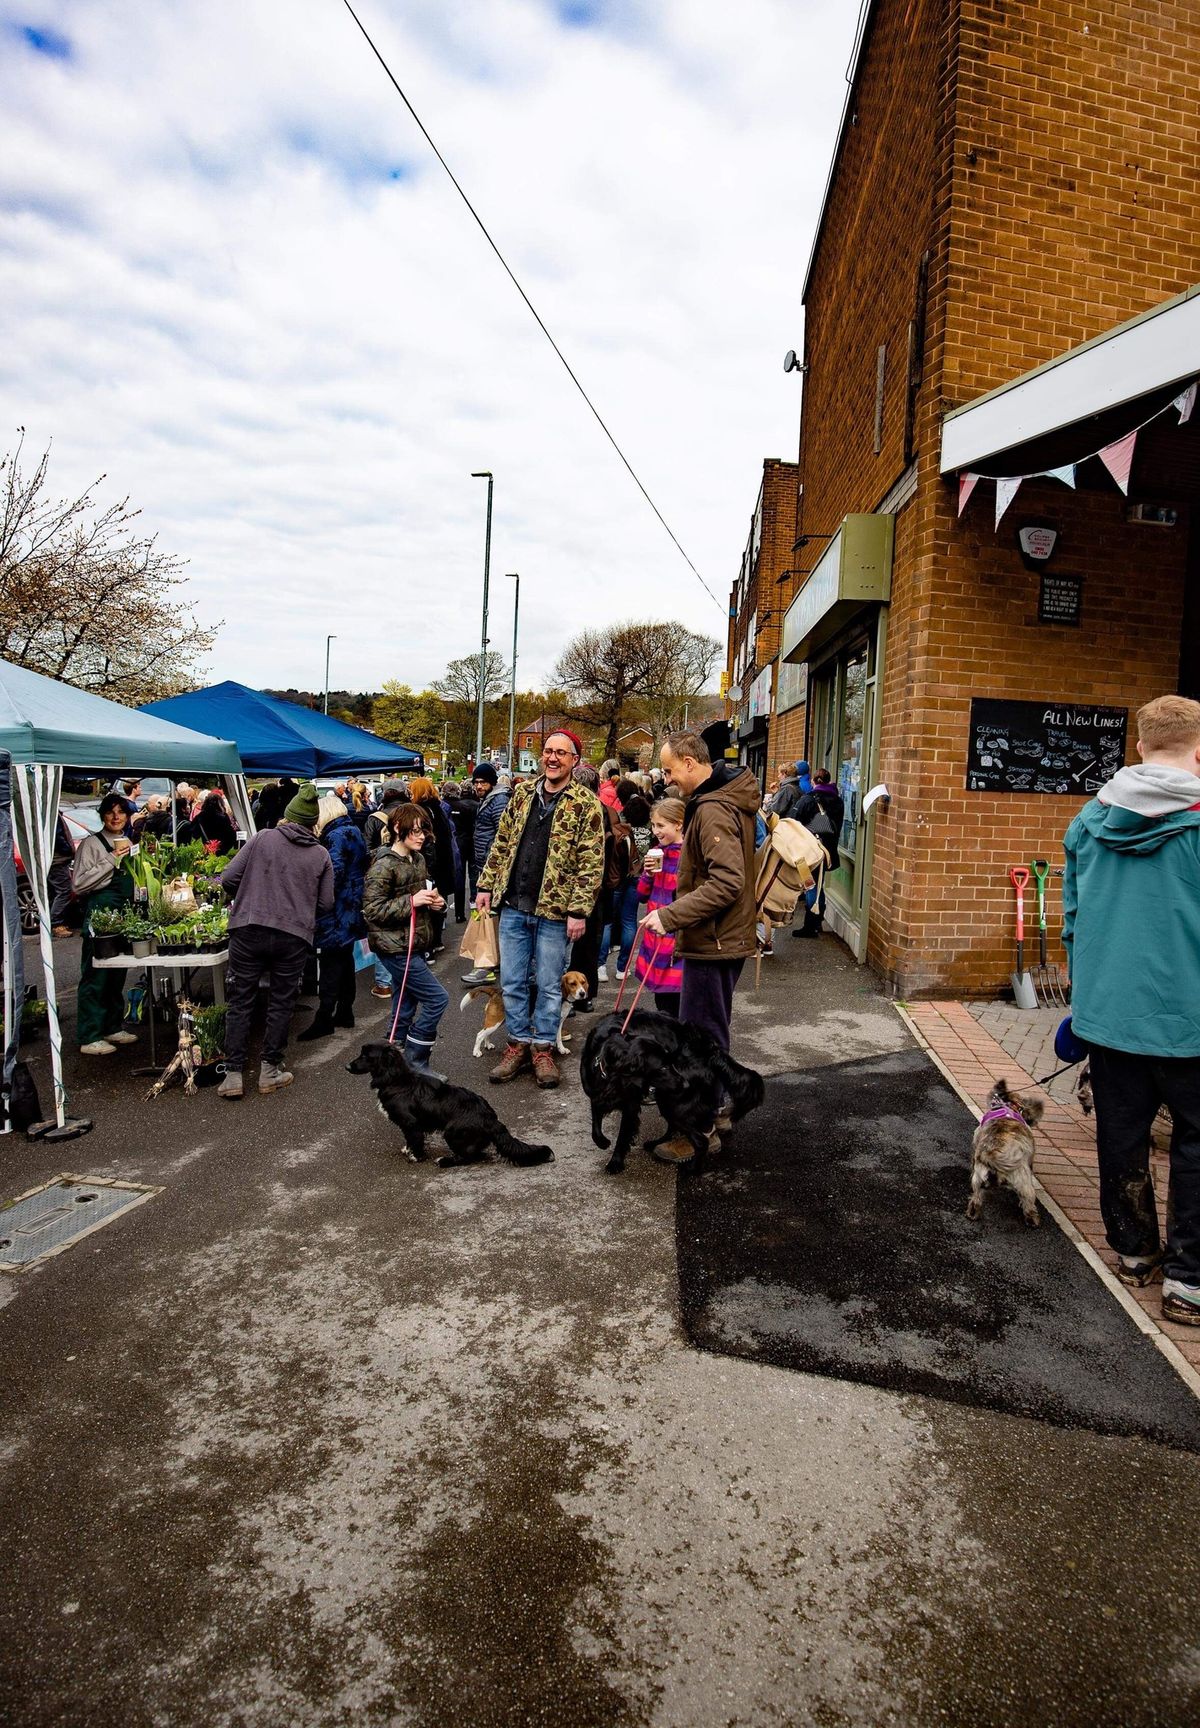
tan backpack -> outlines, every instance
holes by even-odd
[[[829,855],[820,840],[798,821],[773,815],[767,818],[768,836],[756,855],[755,914],[757,922],[765,926],[767,944],[773,928],[790,923],[794,916],[799,899],[819,881],[829,863]]]

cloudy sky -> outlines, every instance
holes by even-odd
[[[339,0],[0,0],[0,430],[7,448],[22,424],[35,451],[53,438],[52,481],[64,493],[106,473],[102,500],[129,494],[165,547],[188,558],[191,600],[204,622],[225,621],[209,672],[258,685],[321,687],[326,632],[333,631],[333,686],[374,689],[386,676],[424,685],[454,655],[478,651],[486,486],[471,470],[495,471],[492,645],[509,652],[513,570],[522,572],[521,685],[545,683],[561,645],[580,627],[631,617],[677,617],[722,637],[725,621],[641,499]],[[718,598],[735,578],[763,457],[795,455],[800,384],[780,368],[785,348],[801,345],[800,288],[840,114],[858,6],[854,0],[360,0],[356,10],[670,525]]]

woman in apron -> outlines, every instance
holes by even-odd
[[[82,1055],[103,1056],[115,1053],[116,1045],[136,1043],[135,1035],[123,1030],[125,969],[95,969],[90,926],[91,913],[101,908],[124,908],[133,901],[133,883],[128,873],[119,867],[132,848],[126,833],[129,801],[121,794],[111,792],[100,801],[101,832],[85,836],[75,854],[72,876],[73,891],[84,901],[82,964],[77,996],[77,1035]]]

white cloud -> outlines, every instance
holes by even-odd
[[[329,0],[179,0],[159,9],[124,0],[66,0],[29,18],[3,0],[8,27],[0,60],[0,285],[8,327],[0,364],[0,427],[26,426],[31,448],[54,437],[53,480],[64,491],[106,471],[106,495],[130,494],[166,547],[189,558],[192,600],[203,619],[226,618],[210,671],[256,684],[319,686],[327,631],[336,631],[333,682],[368,688],[393,675],[421,685],[478,642],[485,489],[471,469],[495,470],[493,645],[508,651],[512,600],[503,572],[522,571],[522,684],[546,681],[559,648],[578,627],[627,616],[676,616],[723,637],[724,624],[621,467],[343,8]],[[596,0],[579,7],[521,0],[361,0],[362,18],[670,524],[720,599],[736,573],[763,456],[794,454],[799,396],[781,353],[800,341],[800,287],[842,103],[853,17],[837,0]],[[12,26],[51,28],[71,44],[68,58],[35,52]]]

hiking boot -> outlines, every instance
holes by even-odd
[[[1129,1288],[1143,1288],[1153,1283],[1160,1276],[1162,1269],[1162,1254],[1152,1258],[1143,1257],[1135,1258],[1119,1257],[1116,1269],[1116,1274],[1120,1282]]]
[[[91,1042],[80,1047],[80,1053],[89,1056],[107,1056],[116,1053],[116,1046],[112,1043],[105,1039],[99,1039]]]
[[[258,1089],[260,1093],[269,1093],[292,1084],[294,1075],[281,1066],[263,1061],[260,1070]]]
[[[696,1154],[691,1141],[684,1134],[677,1134],[651,1149],[651,1157],[663,1165],[682,1166],[694,1162]]]
[[[430,1065],[430,1056],[432,1048],[432,1041],[427,1042],[410,1037],[405,1042],[404,1051],[407,1062],[414,1071],[428,1080],[445,1083],[447,1076],[432,1069]]]
[[[714,1124],[714,1133],[718,1136],[723,1136],[732,1133],[734,1126],[730,1111],[726,1109],[718,1112]]]
[[[1176,1280],[1165,1280],[1162,1301],[1162,1316],[1166,1320],[1185,1325],[1200,1327],[1200,1289],[1183,1284]]]
[[[242,1099],[244,1095],[243,1079],[241,1071],[227,1070],[217,1092],[217,1096],[225,1099],[238,1100]]]
[[[532,1063],[536,1082],[539,1088],[548,1089],[557,1087],[560,1083],[561,1076],[551,1048],[547,1046],[539,1046],[535,1045],[532,1050]]]
[[[501,1084],[512,1081],[524,1070],[531,1067],[532,1061],[529,1044],[509,1041],[501,1058],[488,1075],[489,1082]]]
[[[482,967],[476,967],[471,971],[461,976],[460,981],[464,986],[473,987],[481,985],[494,984],[498,983],[498,973],[496,968]]]

